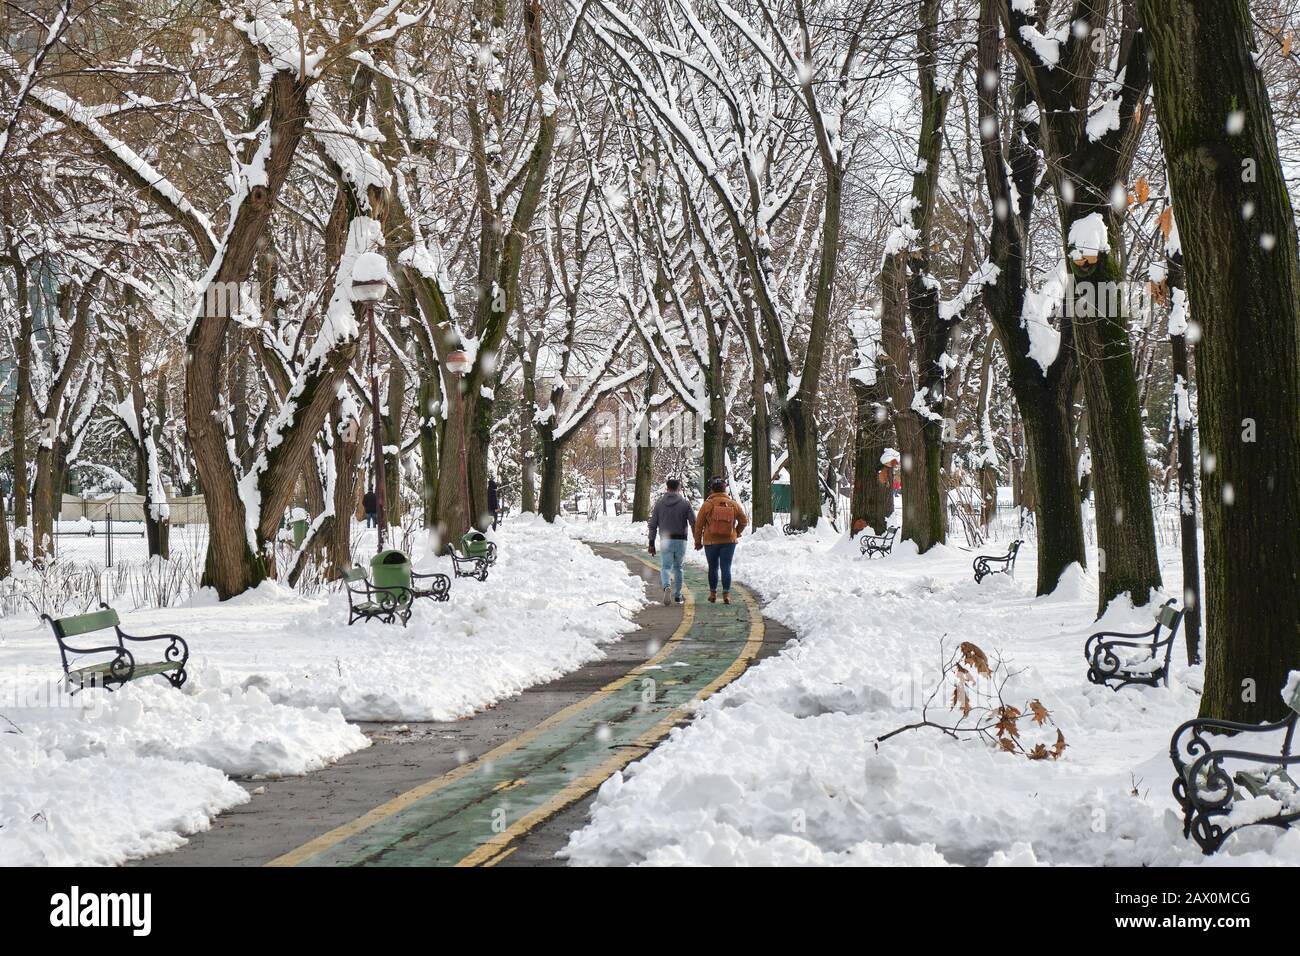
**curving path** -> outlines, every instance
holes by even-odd
[[[687,602],[679,608],[652,604],[636,617],[642,627],[609,648],[607,657],[462,721],[445,724],[412,724],[399,735],[380,724],[368,728],[377,744],[307,777],[247,785],[257,794],[251,803],[217,818],[213,826],[178,851],[143,862],[162,865],[387,866],[550,864],[574,828],[581,826],[594,791],[611,774],[648,752],[676,725],[688,719],[692,707],[743,673],[755,660],[774,652],[792,635],[784,628],[763,618],[757,601],[744,587],[734,587],[731,606],[707,603],[707,581],[702,569],[685,568]],[[599,555],[623,561],[646,580],[652,597],[660,594],[658,573],[642,550],[629,545],[591,545]]]

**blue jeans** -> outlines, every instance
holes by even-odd
[[[722,544],[707,544],[704,548],[708,565],[708,574],[710,591],[716,591],[720,572],[723,592],[729,592],[731,587],[731,566],[736,546],[735,542]]]
[[[662,587],[666,589],[670,586],[670,572],[672,576],[672,583],[674,587],[674,596],[680,596],[682,592],[683,576],[682,566],[687,544],[686,540],[677,540],[669,539],[661,542],[660,552],[661,562],[661,577]]]

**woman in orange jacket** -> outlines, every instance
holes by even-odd
[[[723,602],[728,605],[731,583],[731,566],[739,533],[748,525],[747,517],[741,505],[726,493],[726,480],[719,475],[709,480],[710,495],[701,506],[696,517],[694,528],[696,550],[704,549],[707,558],[710,592],[708,601],[716,602],[719,576],[722,584]]]

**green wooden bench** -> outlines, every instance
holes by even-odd
[[[1172,790],[1184,814],[1184,837],[1191,837],[1206,855],[1213,854],[1231,834],[1249,826],[1266,825],[1283,828],[1300,819],[1300,787],[1287,770],[1300,764],[1300,755],[1293,752],[1300,716],[1300,681],[1293,681],[1291,692],[1286,701],[1292,713],[1281,721],[1269,724],[1248,724],[1201,717],[1186,722],[1176,730],[1171,741],[1170,753],[1176,772]],[[1247,750],[1248,734],[1279,733],[1282,737],[1280,752],[1272,753]],[[1234,812],[1243,800],[1267,797],[1276,803]],[[1220,742],[1207,737],[1231,732],[1232,737]]]
[[[121,631],[118,613],[105,603],[98,611],[56,619],[45,613],[40,617],[51,625],[58,644],[65,676],[74,693],[88,686],[112,690],[117,686],[142,677],[161,675],[174,687],[181,688],[187,680],[188,645],[181,637],[171,634],[133,636]],[[127,646],[127,642],[141,643],[155,641],[169,641],[162,653],[162,660],[138,661],[134,652]],[[110,631],[112,639],[106,635],[98,639],[106,642],[95,646],[74,646],[69,639],[83,638]],[[70,655],[113,655],[105,659],[75,668]]]

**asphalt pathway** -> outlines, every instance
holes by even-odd
[[[657,601],[636,615],[640,628],[607,648],[607,657],[455,723],[364,724],[374,745],[314,774],[272,781],[246,781],[254,800],[219,816],[213,826],[176,851],[141,861],[144,865],[409,866],[450,865],[552,865],[573,830],[582,826],[596,789],[611,774],[647,753],[676,725],[689,721],[691,707],[737,677],[757,660],[778,650],[793,635],[780,625],[763,618],[757,599],[741,586],[733,588],[731,606],[707,603],[707,581],[702,570],[685,568],[687,603],[666,607]],[[642,550],[629,545],[591,545],[599,555],[623,561],[646,581],[649,595],[660,598],[659,576]]]

